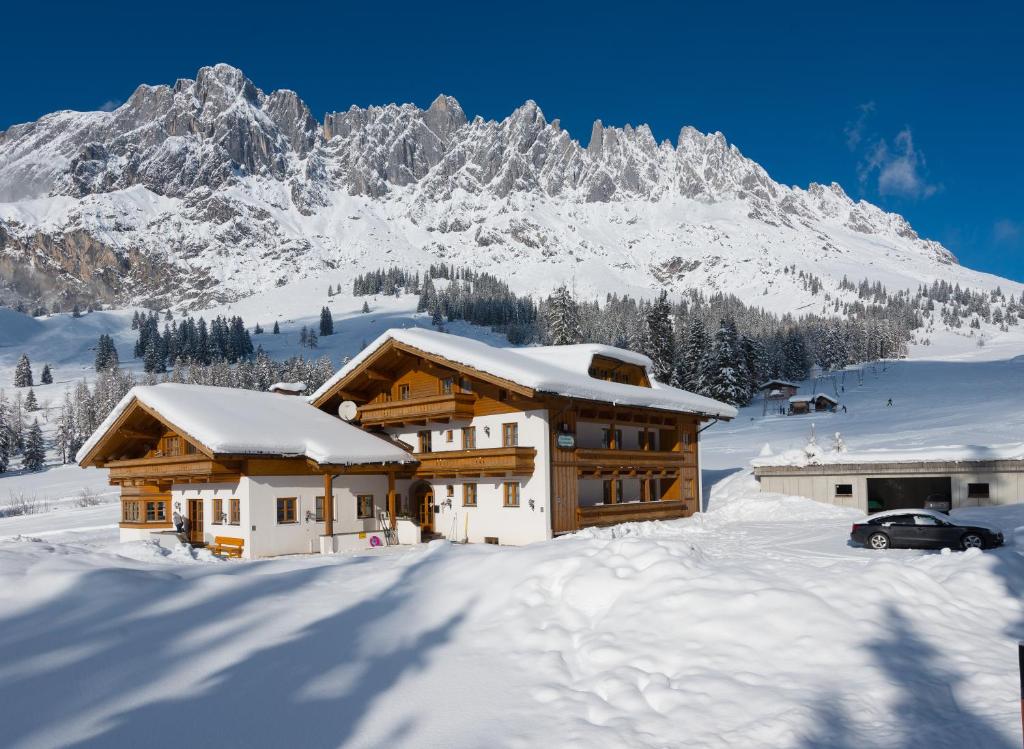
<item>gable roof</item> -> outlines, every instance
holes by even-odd
[[[138,386],[129,391],[77,453],[76,460],[81,463],[100,444],[124,413],[137,404],[144,405],[168,425],[197,442],[212,455],[281,456],[304,457],[321,464],[348,465],[416,462],[411,454],[391,443],[313,407],[304,398],[271,393],[220,387],[172,383],[163,383],[152,386]]]
[[[343,367],[308,399],[310,403],[319,403],[333,390],[358,371],[367,360],[392,341],[432,356],[508,381],[532,391],[607,403],[660,409],[730,419],[737,415],[737,409],[725,403],[651,380],[650,388],[597,379],[588,374],[593,356],[600,355],[640,366],[649,372],[651,360],[644,355],[601,344],[517,348],[492,346],[477,340],[435,331],[416,329],[390,329],[380,336]]]
[[[840,403],[837,399],[824,393],[820,393],[810,394],[812,395],[794,395],[789,398],[789,402],[793,403],[802,402],[811,402],[820,399],[827,400],[835,404]]]

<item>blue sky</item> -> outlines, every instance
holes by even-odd
[[[498,119],[529,98],[585,144],[595,117],[610,125],[649,123],[658,139],[675,139],[684,123],[706,131],[718,130],[784,184],[839,181],[849,193],[906,215],[921,235],[941,241],[970,266],[1024,281],[1024,147],[1021,142],[1024,101],[1024,3],[859,3],[853,6],[834,3],[548,3],[197,3],[67,3],[60,1],[5,6],[5,34],[0,49],[0,129],[60,109],[95,109],[124,101],[138,83],[170,83],[216,61],[235,64],[265,90],[294,88],[318,116],[347,106],[410,101],[426,106],[440,91],[457,97],[468,114]]]

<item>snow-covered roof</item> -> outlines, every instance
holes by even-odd
[[[777,386],[799,388],[798,384],[793,382],[782,380],[774,379],[765,382],[758,386],[762,391],[763,389]]]
[[[912,448],[902,449],[873,449],[843,452],[826,452],[818,454],[809,454],[807,450],[795,449],[775,455],[757,457],[750,462],[755,467],[803,467],[813,465],[847,465],[885,463],[961,462],[1008,460],[1024,460],[1024,443],[1009,443],[989,446],[961,445]]]
[[[651,388],[601,380],[590,376],[588,372],[593,356],[600,355],[641,366],[649,371],[651,360],[644,355],[601,344],[517,348],[492,346],[474,339],[419,328],[413,329],[389,329],[345,365],[308,399],[314,403],[358,368],[381,347],[392,340],[455,363],[460,364],[539,392],[615,404],[653,408],[733,419],[737,414],[737,409],[725,403],[651,380]]]
[[[817,393],[812,395],[794,395],[789,398],[789,402],[793,403],[802,402],[811,402],[820,399],[824,399],[834,403],[840,402],[835,398],[824,393]]]
[[[131,389],[78,452],[76,459],[82,461],[136,399],[215,454],[302,456],[323,464],[347,465],[415,462],[411,454],[387,441],[313,407],[304,398],[284,397],[278,394],[230,388],[172,383],[164,383],[152,386],[138,386]]]
[[[279,392],[295,394],[299,394],[306,389],[306,382],[277,382],[271,385],[268,389],[269,392]]]

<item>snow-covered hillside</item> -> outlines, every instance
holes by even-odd
[[[585,148],[529,101],[500,122],[467,118],[456,100],[441,96],[426,110],[408,105],[348,109],[317,122],[295,92],[263,93],[236,68],[217,64],[171,86],[142,86],[115,112],[59,112],[0,133],[0,278],[31,299],[82,298],[131,303],[153,300],[196,308],[275,288],[301,277],[327,278],[348,285],[353,274],[387,265],[421,268],[441,261],[483,268],[508,279],[515,291],[536,293],[571,280],[582,297],[615,291],[645,296],[660,288],[728,291],[778,312],[798,311],[813,300],[803,283],[783,269],[793,267],[822,277],[825,291],[843,296],[836,284],[843,278],[879,280],[892,290],[938,279],[1020,295],[1020,285],[961,267],[942,245],[920,238],[902,217],[848,197],[839,185],[781,186],[719,133],[707,135],[685,126],[674,143],[657,143],[646,126],[614,128],[596,123]]]

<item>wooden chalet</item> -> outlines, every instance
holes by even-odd
[[[522,544],[587,527],[632,521],[686,517],[699,509],[700,483],[698,440],[702,423],[736,416],[733,407],[652,381],[647,357],[606,346],[589,345],[512,349],[427,330],[389,330],[307,399],[284,386],[271,393],[175,384],[134,388],[78,454],[80,465],[108,468],[111,482],[121,487],[121,539],[155,538],[241,550],[246,557],[356,548],[442,536],[462,541]]]

